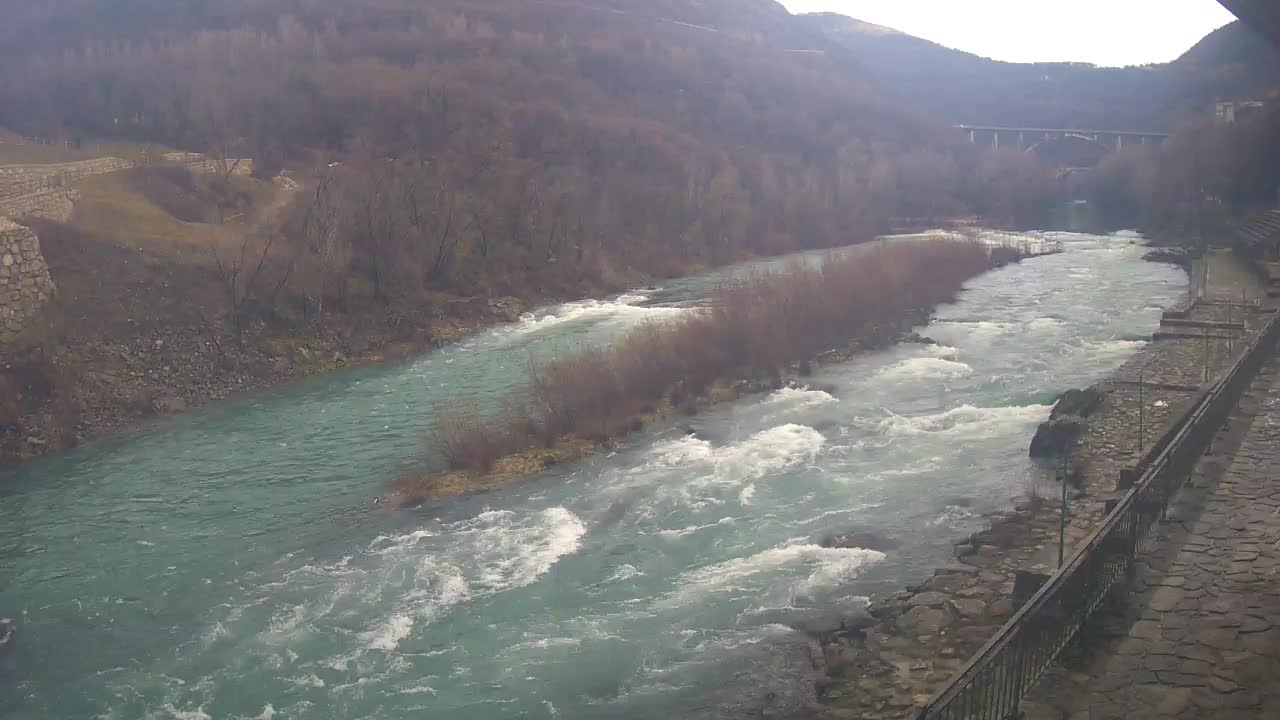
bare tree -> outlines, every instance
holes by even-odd
[[[340,213],[333,189],[334,175],[327,172],[320,178],[304,214],[303,223],[303,235],[306,252],[318,259],[320,267],[318,285],[311,299],[317,319],[323,315],[325,294],[329,290],[327,281],[340,253],[341,240],[339,232],[340,226]]]
[[[258,293],[266,261],[276,240],[276,233],[266,233],[263,240],[257,232],[243,232],[236,254],[226,257],[220,252],[216,232],[210,231],[210,249],[217,271],[219,281],[227,301],[230,321],[237,344],[243,341],[243,325],[246,311]],[[277,294],[290,274],[286,271],[282,279],[278,282],[271,296]],[[260,243],[254,243],[254,239],[261,239]],[[221,225],[220,219],[214,226]]]

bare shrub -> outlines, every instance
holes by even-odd
[[[472,406],[446,412],[437,416],[427,439],[428,446],[449,469],[457,470],[468,469],[480,472],[490,472],[497,460],[513,450],[510,436],[505,427],[485,418]]]
[[[698,399],[714,381],[739,374],[767,378],[779,387],[783,368],[895,324],[916,310],[950,299],[968,279],[990,267],[993,259],[987,246],[975,241],[946,239],[882,245],[829,255],[822,264],[797,259],[776,270],[762,271],[728,282],[714,291],[706,308],[672,320],[644,323],[605,348],[587,348],[542,362],[530,361],[528,388],[501,401],[498,413],[486,419],[473,409],[449,412],[439,418],[428,442],[451,468],[487,472],[500,456],[537,444],[549,447],[565,435],[601,442],[632,429],[637,418],[667,399],[678,412],[696,413]]]

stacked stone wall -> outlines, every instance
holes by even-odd
[[[0,217],[0,346],[7,344],[23,330],[31,319],[52,296],[55,288],[40,250],[38,238],[32,230]]]
[[[73,183],[87,177],[134,167],[132,162],[118,158],[101,158],[93,160],[49,165],[20,165],[0,166],[0,217],[16,217],[37,216],[64,222],[70,218],[73,202],[78,196]]]
[[[134,167],[134,163],[118,158],[101,158],[92,160],[67,163],[43,165],[16,165],[0,166],[0,200],[66,188],[72,183],[83,178]]]

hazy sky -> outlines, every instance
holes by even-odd
[[[792,12],[835,12],[893,28],[955,48],[1005,61],[1076,61],[1115,66],[1172,61],[1205,35],[1235,18],[1215,0],[779,0]]]

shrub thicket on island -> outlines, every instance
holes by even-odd
[[[500,401],[496,412],[485,413],[474,407],[440,413],[425,443],[434,460],[453,471],[479,475],[490,473],[502,458],[537,448],[550,448],[567,441],[603,442],[640,427],[644,418],[664,407],[680,410],[708,392],[717,380],[745,377],[778,377],[789,366],[858,340],[875,337],[911,318],[917,312],[952,298],[967,280],[997,264],[1009,261],[1007,248],[996,258],[991,249],[977,241],[942,239],[925,241],[888,243],[832,254],[819,264],[796,259],[780,269],[757,272],[719,287],[706,307],[672,319],[644,323],[607,347],[586,349],[542,362],[531,362],[527,386]],[[433,483],[430,477],[404,480],[406,495]]]

